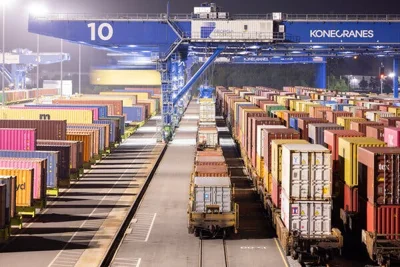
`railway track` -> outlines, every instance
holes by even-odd
[[[205,239],[200,236],[199,241],[199,267],[222,266],[227,267],[231,266],[229,264],[227,251],[226,240],[224,239]]]

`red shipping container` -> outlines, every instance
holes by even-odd
[[[344,183],[343,182],[344,190],[344,205],[343,209],[347,212],[358,212],[358,187],[351,187]]]
[[[383,126],[383,124],[378,122],[368,121],[351,121],[350,124],[350,130],[352,130],[366,134],[366,127],[369,126]]]
[[[289,129],[264,129],[263,140],[264,148],[263,146],[264,164],[264,173],[267,174],[271,172],[271,142],[272,140],[281,139],[300,139],[300,135],[299,132],[291,128],[287,128]]]
[[[260,112],[256,112],[256,110],[250,111],[245,111],[245,119],[244,117],[245,124],[243,128],[244,130],[241,137],[242,138],[241,142],[244,149],[245,149],[246,153],[248,153],[248,141],[251,135],[251,120],[249,119],[256,117],[262,118],[267,117],[267,116],[266,112],[261,111],[261,109],[260,108]],[[247,155],[250,157],[250,154]]]
[[[272,179],[272,186],[271,195],[272,203],[273,203],[275,207],[280,209],[281,205],[281,191],[282,189],[281,184],[277,179],[273,178]]]
[[[309,109],[310,113],[310,117],[317,118],[322,118],[326,119],[323,116],[323,114],[326,114],[326,111],[330,111],[331,109],[330,107],[324,106],[310,106]]]
[[[377,205],[367,202],[366,205],[366,213],[367,225],[366,230],[370,232],[378,234],[385,235],[386,239],[395,240],[400,240],[400,205]]]
[[[395,204],[400,205],[400,194],[398,187],[400,184],[400,148],[389,147],[371,148],[366,147],[362,148],[358,148],[358,164],[359,192],[360,198],[362,198],[369,202],[379,205]]]
[[[333,167],[333,171],[335,171],[339,170],[338,167],[338,158],[339,160],[338,151],[338,139],[341,137],[359,137],[366,136],[362,133],[351,130],[325,130],[324,133],[324,139],[325,145],[332,153]]]
[[[382,141],[384,141],[384,126],[366,126],[366,137],[372,137]]]
[[[18,129],[0,128],[0,150],[17,150],[32,151],[36,149],[36,129],[23,129],[25,128]]]
[[[384,130],[384,142],[386,142],[389,148],[390,147],[399,147],[400,145],[400,128],[388,127],[387,126]]]
[[[383,117],[379,118],[379,120],[380,123],[383,123],[384,126],[394,127],[398,127],[400,126],[396,126],[397,121],[400,121],[400,117]]]
[[[306,117],[304,118],[299,118],[298,121],[298,126],[301,137],[304,140],[309,141],[308,129],[308,125],[310,124],[327,123],[328,121],[324,119],[318,118],[314,118]]]
[[[254,117],[252,118],[251,119],[251,133],[247,136],[249,136],[248,140],[249,144],[248,155],[250,155],[251,161],[253,166],[256,167],[256,152],[257,141],[256,143],[257,127],[259,125],[281,125],[280,119],[276,118],[271,118],[265,117],[267,118],[260,118]]]
[[[337,117],[353,117],[353,113],[351,112],[341,111],[337,111],[327,110],[326,113],[326,118],[329,122],[333,123],[337,123]]]
[[[379,111],[381,111],[388,112],[388,108],[391,107],[392,107],[392,105],[384,104],[380,105],[379,106]]]

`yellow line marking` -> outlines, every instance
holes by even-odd
[[[274,238],[274,240],[279,251],[284,263],[286,267],[290,267],[289,266],[287,262],[286,257],[285,257],[283,252],[278,242],[277,238]]]

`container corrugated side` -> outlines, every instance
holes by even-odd
[[[7,120],[0,120],[0,128],[29,128],[36,129],[38,139],[57,140],[66,140],[66,130],[67,124],[65,120]]]
[[[86,130],[90,131],[94,130],[95,134],[95,140],[98,140],[98,143],[94,145],[97,145],[99,149],[99,152],[98,152],[100,155],[100,152],[105,150],[105,127],[102,127],[95,124],[89,125],[84,125],[80,124],[82,125],[68,125],[68,130],[71,131],[80,131],[82,130],[86,131]],[[97,138],[97,130],[99,135]]]
[[[58,171],[59,185],[61,187],[69,187],[70,183],[69,178],[70,180],[70,145],[56,145],[52,144],[50,145],[46,145],[40,144],[42,145],[38,145],[37,150],[40,151],[55,151],[59,152],[58,155],[58,167],[59,173]]]
[[[6,192],[7,196],[6,203],[6,222],[8,222],[9,223],[11,218],[15,217],[16,213],[16,177],[14,176],[0,176],[0,184],[2,184],[6,186]]]
[[[93,123],[93,111],[89,110],[69,110],[47,109],[10,109],[6,108],[0,110],[0,119],[5,119],[5,120],[9,119],[26,120],[65,120],[69,123]]]
[[[46,160],[40,159],[13,158],[6,158],[2,157],[4,158],[0,158],[0,168],[15,169],[34,169],[33,190],[33,198],[36,200],[44,200],[46,195],[46,182],[47,177],[46,170]]]
[[[92,135],[88,133],[84,134],[80,134],[74,133],[68,134],[67,132],[67,140],[74,141],[79,141],[83,143],[83,150],[82,152],[83,156],[83,160],[85,163],[89,162],[93,155],[92,152]]]
[[[69,146],[70,148],[70,171],[73,173],[77,172],[80,166],[77,165],[79,165],[78,161],[78,143],[77,141],[59,140],[58,141],[54,140],[39,140],[38,138],[37,143],[39,145],[47,145],[45,144],[52,145],[62,145]]]
[[[383,142],[374,138],[364,137],[341,137],[338,142],[339,146],[339,165],[341,176],[344,180],[347,185],[351,187],[358,185],[358,147],[383,147],[387,145]]]
[[[7,186],[4,184],[0,184],[0,230],[2,230],[6,228],[7,222],[7,206],[6,204],[9,199],[9,195],[7,195]]]
[[[39,159],[47,159],[46,166],[47,176],[46,174],[47,180],[47,188],[58,188],[58,152],[52,151],[0,151],[0,157],[15,158]]]
[[[56,99],[52,100],[53,105],[54,104],[72,104],[83,105],[87,104],[100,105],[107,105],[108,107],[108,114],[111,115],[122,115],[123,113],[123,101],[121,100],[116,100],[90,99],[74,98],[72,99]],[[114,108],[110,108],[111,105]]]
[[[36,129],[22,129],[17,128],[13,129],[5,128],[0,128],[0,150],[14,150],[31,151],[36,149]]]
[[[62,110],[67,111],[91,111],[92,113],[93,118],[91,119],[96,120],[99,118],[98,109],[94,108],[76,107],[68,107],[70,108],[64,107],[66,108],[54,106],[50,107],[32,106],[27,106],[23,107],[19,106],[10,106],[10,109],[21,110],[56,110],[58,111]],[[42,118],[40,119],[43,119],[43,115]]]
[[[16,176],[16,207],[31,207],[33,204],[33,189],[34,169],[18,169],[0,168],[0,175],[5,176]]]

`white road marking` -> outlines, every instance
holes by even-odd
[[[153,225],[157,215],[157,213],[155,213],[149,229],[146,237],[145,242],[147,242],[151,232]]]

